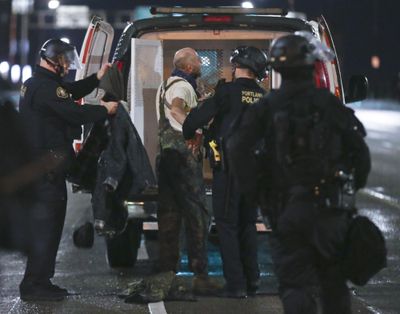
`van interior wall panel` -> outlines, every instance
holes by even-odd
[[[155,166],[156,159],[158,148],[158,128],[157,117],[155,109],[155,106],[148,105],[144,105],[144,119],[146,128],[146,132],[144,134],[144,144],[146,148],[147,153],[149,157],[152,168],[155,174]],[[157,89],[151,88],[143,89],[143,96],[144,104],[156,104],[156,99]]]

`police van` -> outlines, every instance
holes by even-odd
[[[333,50],[336,56],[336,51],[329,28],[323,16],[313,20],[307,20],[304,15],[273,8],[262,8],[248,9],[232,7],[204,8],[178,8],[152,7],[153,18],[141,19],[128,23],[121,36],[112,57],[112,62],[118,70],[123,97],[129,110],[131,119],[140,135],[154,169],[158,140],[158,125],[156,115],[156,92],[161,82],[169,77],[173,67],[172,62],[174,54],[179,48],[192,47],[197,51],[202,61],[202,76],[198,80],[199,92],[204,95],[212,93],[215,86],[220,79],[231,80],[232,71],[229,59],[232,52],[238,46],[249,45],[257,47],[267,52],[271,43],[275,38],[298,31],[308,31]],[[142,230],[156,229],[156,223],[143,218],[143,211],[139,205],[140,200],[126,200],[126,205],[130,213],[129,222],[124,232],[115,238],[106,240],[108,262],[111,267],[133,266],[136,260]],[[76,79],[81,79],[99,70],[102,64],[110,61],[110,53],[114,32],[112,26],[99,18],[93,17],[84,40],[80,56],[84,68],[77,72]],[[332,61],[317,63],[315,71],[315,82],[318,87],[328,89],[342,101],[346,103],[338,57]],[[351,89],[347,94],[353,101],[362,99],[366,94],[366,82],[364,77],[355,77],[350,80]],[[279,87],[281,81],[279,73],[272,71],[264,81],[259,83],[268,91]],[[97,104],[101,90],[96,90],[83,99],[85,103]],[[207,181],[211,179],[211,170],[205,166],[204,175]],[[257,228],[262,229],[264,224],[260,223]]]

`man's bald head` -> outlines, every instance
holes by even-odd
[[[201,62],[199,57],[197,53],[193,48],[187,47],[179,50],[175,53],[173,61],[174,67],[179,70],[183,71],[189,74],[191,74],[195,76],[200,76],[200,72]]]

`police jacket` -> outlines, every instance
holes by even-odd
[[[259,100],[265,92],[253,79],[245,78],[239,78],[232,82],[220,84],[217,88],[213,97],[208,99],[203,103],[191,111],[185,120],[183,126],[183,135],[185,139],[190,139],[194,136],[196,129],[200,128],[206,125],[213,119],[213,121],[209,128],[211,137],[215,139],[225,138],[230,135],[234,128],[235,123],[240,117],[243,111],[251,104]]]
[[[26,132],[27,138],[36,156],[41,155],[47,151],[58,151],[72,153],[72,145],[73,139],[80,135],[80,126],[86,123],[98,121],[107,118],[107,110],[104,106],[77,105],[74,101],[90,93],[99,83],[95,74],[85,79],[71,83],[64,82],[60,76],[38,65],[33,76],[24,83],[21,89],[21,95],[19,109]]]
[[[370,157],[368,148],[363,138],[366,134],[361,122],[356,118],[353,111],[342,104],[339,99],[325,89],[317,89],[312,81],[287,80],[282,82],[281,89],[273,91],[245,112],[240,127],[228,144],[229,157],[243,192],[256,197],[255,193],[259,190],[260,176],[265,174],[268,178],[264,187],[272,190],[290,188],[291,182],[285,182],[284,172],[277,158],[276,120],[278,112],[284,111],[290,103],[306,99],[305,103],[312,102],[318,107],[319,115],[326,118],[326,122],[330,130],[339,134],[341,146],[336,151],[334,161],[345,164],[355,169],[355,188],[359,189],[365,185],[370,168]],[[261,169],[254,152],[254,148],[259,140],[264,138],[266,147],[263,169]],[[305,167],[312,169],[316,165],[310,164]]]

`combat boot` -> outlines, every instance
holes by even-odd
[[[214,279],[210,278],[207,274],[199,274],[194,276],[192,283],[192,290],[194,294],[199,295],[215,295],[219,294],[223,286],[218,282]]]
[[[28,284],[25,283],[20,285],[20,296],[21,300],[26,301],[62,301],[66,295],[65,296],[65,292],[61,292],[60,290],[57,290],[49,285],[41,284],[28,283]]]
[[[256,296],[258,290],[260,285],[260,280],[258,279],[256,280],[248,281],[247,284],[247,295],[250,296]]]
[[[70,294],[67,289],[59,287],[60,286],[53,284],[50,280],[47,286],[49,289],[60,295],[65,297],[66,296],[70,295]]]

